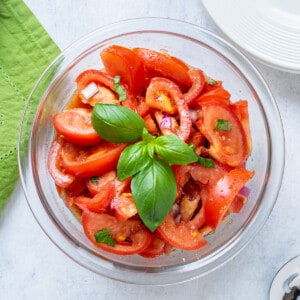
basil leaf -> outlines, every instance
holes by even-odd
[[[95,177],[91,177],[90,180],[91,183],[97,183],[99,181],[99,177],[97,176],[93,176]]]
[[[148,132],[146,128],[143,129],[142,137],[144,141],[149,143],[155,140],[155,137]]]
[[[155,141],[155,152],[166,161],[171,164],[176,164],[180,165],[183,164],[187,164],[198,161],[198,157],[195,153],[193,149],[187,144],[175,135],[170,134],[165,136],[159,136]]]
[[[116,243],[114,240],[111,235],[111,230],[106,228],[103,228],[94,234],[95,239],[97,243],[103,243],[113,247],[117,244]]]
[[[215,164],[213,160],[212,159],[199,156],[198,159],[198,163],[203,166],[207,168],[214,168],[215,166]]]
[[[126,149],[122,152],[118,162],[117,169],[117,174],[118,180],[122,180],[128,177],[132,176],[140,171],[145,167],[150,164],[152,160],[151,159],[148,154],[147,145],[147,143],[143,141],[136,143],[125,148]]]
[[[94,107],[92,114],[92,124],[96,132],[104,139],[110,142],[117,143],[125,143],[132,142],[136,141],[142,137],[143,128],[145,128],[145,124],[143,119],[139,115],[133,111],[125,107],[119,105],[107,104],[103,104],[97,103]]]
[[[171,209],[175,199],[177,189],[175,177],[172,168],[166,163],[158,158],[154,157],[151,164],[140,172],[134,175],[131,182],[131,189],[135,205],[140,216],[143,222],[152,232],[159,226]]]
[[[227,121],[229,120],[219,119],[216,121],[215,130],[217,130],[230,131],[232,127],[232,126],[231,122]]]
[[[119,101],[121,102],[127,99],[127,94],[125,89],[121,83],[120,82],[120,76],[115,76],[114,79],[114,83],[113,88],[115,92],[119,95]]]

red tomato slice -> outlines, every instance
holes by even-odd
[[[134,48],[133,50],[142,60],[146,68],[153,70],[160,73],[164,76],[175,80],[189,87],[191,86],[191,79],[188,73],[189,67],[183,62],[177,58],[173,57],[168,54],[164,52],[160,52],[144,48]]]
[[[99,144],[103,139],[97,134],[92,125],[91,120],[92,110],[84,108],[72,108],[74,109],[65,110],[57,114],[52,117],[53,124],[57,132],[61,135],[68,141],[75,144],[81,145],[85,145],[89,146]]]
[[[217,162],[214,162],[215,167],[211,168],[207,168],[197,163],[192,164],[191,171],[190,170],[191,175],[194,180],[210,186],[215,184],[218,180],[228,172],[231,168],[225,165],[223,165]]]
[[[135,220],[119,221],[114,217],[105,213],[99,214],[87,211],[82,212],[82,220],[83,228],[85,233],[89,239],[95,246],[112,253],[120,255],[131,255],[143,252],[150,244],[152,239],[152,236],[149,230],[144,226],[140,220]],[[111,230],[111,236],[117,244],[114,246],[110,246],[104,243],[97,243],[94,236],[95,233],[103,229],[107,229]]]
[[[76,79],[77,87],[77,91],[79,96],[83,102],[87,102],[88,101],[82,93],[82,91],[92,83],[94,83],[98,86],[106,87],[107,88],[111,91],[115,90],[114,89],[114,78],[109,75],[99,70],[93,69],[88,69],[79,74],[79,75]]]
[[[121,81],[127,84],[130,90],[134,94],[140,94],[144,86],[145,75],[143,63],[139,56],[130,49],[128,48],[116,45],[112,45],[101,52],[101,58],[105,68],[105,71],[112,76],[121,76]]]
[[[214,85],[210,85],[206,83],[199,98],[198,97],[197,101],[199,105],[204,104],[211,101],[219,103],[224,103],[222,104],[229,105],[230,103],[230,99],[231,95],[227,90],[223,88],[222,83],[223,82],[219,82]]]
[[[62,148],[62,164],[65,169],[70,173],[76,176],[81,177],[88,177],[99,176],[107,172],[115,169],[117,165],[121,153],[128,144],[114,144],[107,142],[102,142],[99,146],[95,146],[87,150],[84,148],[75,146],[75,145],[68,143]]]
[[[236,114],[240,121],[243,127],[246,134],[247,142],[248,153],[249,155],[252,149],[252,143],[251,139],[250,126],[248,108],[248,101],[246,100],[241,100],[231,104],[230,107],[235,114]]]
[[[116,197],[114,197],[111,203],[111,208],[115,210],[115,215],[118,220],[120,220],[124,221],[136,215],[137,214],[137,210],[133,200],[132,194],[130,193],[122,193],[122,194]]]
[[[151,258],[153,258],[159,256],[165,253],[166,242],[157,234],[155,234],[152,239],[151,244],[142,252],[138,254],[142,256],[144,257]]]
[[[153,135],[157,135],[159,134],[159,130],[158,130],[156,122],[155,122],[153,117],[150,113],[143,117],[143,118],[145,122],[146,127],[149,133]]]
[[[206,81],[203,89],[202,94],[204,94],[213,90],[216,89],[221,88],[219,87],[223,88],[223,82],[219,80],[217,81],[207,78],[206,77]],[[209,83],[210,81],[214,81],[214,83]]]
[[[182,221],[176,224],[172,214],[172,212],[170,212],[161,224],[158,226],[157,231],[162,238],[169,244],[175,247],[185,250],[195,250],[204,247],[207,243],[202,234],[193,226],[188,223]]]
[[[254,172],[249,171],[245,169],[241,168],[242,169],[234,169],[225,174],[216,184],[213,188],[211,188],[206,199],[204,201],[204,212],[206,224],[213,228],[217,228],[222,221],[230,206],[232,202],[239,192],[249,179],[253,176]]]
[[[98,176],[92,177],[91,178],[87,180],[86,185],[91,195],[94,196],[100,192],[102,191],[102,189],[108,185],[116,180],[116,172],[117,171],[113,170],[106,173],[99,177]]]
[[[190,76],[192,81],[192,85],[188,91],[188,92],[184,94],[184,96],[186,103],[190,106],[191,106],[196,103],[197,98],[198,98],[202,91],[204,87],[205,83],[205,78],[204,74],[201,70],[195,69],[191,69],[189,70],[189,74]]]
[[[230,207],[228,209],[228,213],[239,213],[243,207],[247,200],[247,197],[239,193],[236,196],[231,203]]]
[[[117,180],[115,180],[115,189],[113,199],[111,202],[111,209],[113,209],[115,213],[116,218],[119,220],[125,221],[126,220],[137,214],[137,210],[135,205],[133,199],[130,188],[131,177],[126,179],[121,181]]]
[[[113,189],[114,187],[112,182],[111,185],[106,187],[94,196],[92,198],[84,196],[79,196],[74,198],[73,200],[76,205],[83,210],[88,210],[97,213],[101,213],[105,211],[110,204],[112,197]]]
[[[190,134],[192,124],[189,109],[186,103],[183,95],[178,87],[175,83],[168,79],[160,77],[152,79],[147,89],[146,94],[146,101],[147,105],[154,108],[159,109],[168,113],[173,114],[178,111],[180,122],[180,126],[178,131],[177,136],[183,140],[187,140]],[[168,107],[168,110],[165,109]]]
[[[62,188],[66,188],[70,186],[75,180],[74,176],[70,174],[67,174],[63,169],[61,165],[61,153],[62,145],[63,141],[60,139],[55,139],[52,144],[49,154],[48,159],[48,168],[49,172],[55,183],[57,185]]]
[[[74,203],[83,210],[89,210],[98,213],[104,212],[110,204],[113,197],[114,191],[114,184],[116,179],[116,175],[115,171],[111,171],[101,176],[98,180],[96,189],[98,190],[96,194],[94,194],[92,198],[82,195],[74,198]],[[93,183],[89,180],[87,184],[87,187],[94,192],[94,188],[96,183]],[[94,187],[91,188],[92,183]]]
[[[246,161],[248,152],[247,151],[247,143],[245,131],[236,115],[225,105],[214,103],[207,103],[202,106],[203,115],[201,121],[196,123],[198,128],[203,135],[207,138],[210,143],[209,154],[220,162],[233,167],[240,166]],[[228,131],[215,129],[217,120],[225,120],[232,124],[232,128]]]

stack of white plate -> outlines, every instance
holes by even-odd
[[[202,3],[213,20],[222,32],[242,51],[260,62],[281,70],[294,73],[300,73],[300,0],[228,0],[224,1],[216,0],[202,0]]]

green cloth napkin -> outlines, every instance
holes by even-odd
[[[17,152],[17,145],[19,124],[26,101],[36,81],[49,63],[59,54],[60,50],[55,44],[33,14],[22,0],[0,0],[0,214],[11,195],[18,179]]]

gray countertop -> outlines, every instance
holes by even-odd
[[[139,286],[121,283],[97,275],[85,269],[63,254],[45,235],[34,218],[27,204],[22,189],[18,185],[0,220],[0,299],[119,299],[204,299],[208,300],[227,299],[268,299],[269,287],[276,272],[287,260],[300,253],[300,241],[299,237],[300,227],[300,194],[298,190],[300,183],[300,160],[299,156],[300,142],[300,75],[285,73],[254,62],[268,84],[277,102],[281,115],[285,132],[286,144],[286,166],[282,185],[277,202],[266,224],[256,237],[250,242],[244,250],[226,264],[206,276],[183,284],[161,287]],[[123,19],[148,16],[167,17],[191,22],[218,33],[213,23],[206,14],[200,0],[161,0],[131,0],[63,0],[24,0],[60,48],[64,49],[77,39],[103,25]]]

